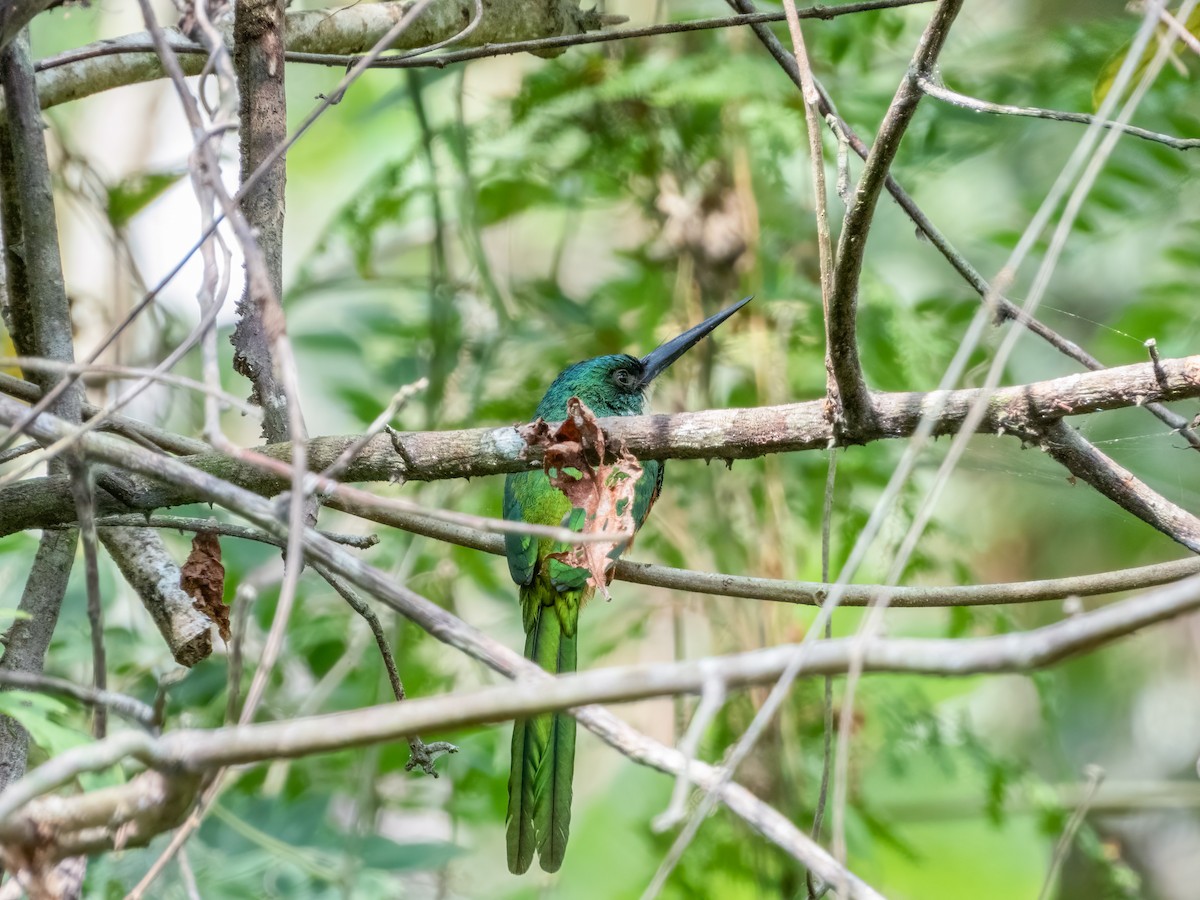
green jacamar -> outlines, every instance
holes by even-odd
[[[507,849],[509,870],[519,875],[528,869],[536,847],[543,870],[557,872],[564,857],[570,822],[576,723],[573,717],[564,713],[540,715],[514,724],[507,821]],[[506,534],[506,554],[511,575],[519,590],[526,639],[524,655],[550,673],[575,672],[578,612],[591,597],[595,588],[579,578],[577,569],[564,581],[561,568],[546,564],[548,555],[569,550],[568,545],[528,535]],[[568,399],[578,397],[599,417],[643,414],[646,387],[670,365],[749,301],[747,297],[667,342],[641,359],[623,354],[599,356],[570,366],[555,379],[537,407],[536,415],[549,422],[566,419]],[[540,469],[508,475],[505,484],[503,516],[510,520],[582,529],[583,517]],[[642,526],[661,490],[664,468],[662,461],[646,460],[635,488],[632,513],[636,529]]]

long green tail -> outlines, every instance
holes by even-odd
[[[509,869],[516,875],[529,869],[536,846],[542,870],[556,872],[563,862],[570,824],[576,725],[574,718],[565,714],[546,714],[515,722],[513,732],[507,822],[507,852]],[[551,673],[575,672],[577,634],[566,635],[554,606],[538,605],[535,622],[527,632],[525,656]]]

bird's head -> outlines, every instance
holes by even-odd
[[[691,348],[752,299],[747,297],[663,344],[643,358],[622,354],[606,355],[579,362],[569,367],[558,376],[547,391],[537,409],[537,415],[547,420],[558,420],[566,417],[566,403],[572,397],[578,397],[599,416],[638,415],[644,411],[646,389],[652,381]]]

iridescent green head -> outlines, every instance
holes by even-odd
[[[536,412],[537,416],[550,421],[563,419],[566,415],[566,403],[572,396],[578,397],[599,416],[638,415],[644,411],[645,390],[653,380],[686,352],[752,299],[747,297],[665,343],[641,359],[625,354],[606,355],[579,362],[567,368],[556,378],[540,402]]]

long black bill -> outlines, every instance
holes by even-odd
[[[717,313],[683,333],[663,344],[641,359],[644,370],[642,385],[648,384],[691,348],[754,298],[750,296]]]

